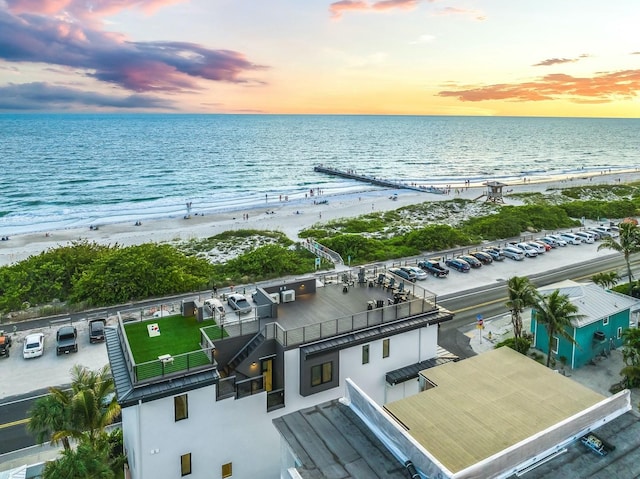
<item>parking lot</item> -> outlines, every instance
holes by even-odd
[[[13,337],[10,325],[4,326],[5,334],[12,334],[13,343],[9,357],[0,358],[3,381],[0,381],[0,399],[4,400],[12,396],[44,388],[70,383],[69,371],[74,364],[79,364],[94,369],[103,367],[108,361],[106,350],[104,343],[89,343],[88,321],[84,320],[71,323],[77,330],[78,352],[56,356],[56,332],[63,324],[71,324],[67,321],[52,324],[47,327],[37,328],[29,331],[19,332]],[[45,336],[43,356],[27,359],[23,358],[22,349],[26,335],[42,331]],[[111,317],[109,322],[115,322],[115,317]]]

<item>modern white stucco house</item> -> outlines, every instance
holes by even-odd
[[[203,327],[214,322],[203,322],[198,347],[191,353],[158,355],[163,358],[139,365],[134,358],[139,342],[131,341],[128,325],[121,321],[107,332],[107,346],[119,402],[122,407],[122,424],[131,477],[135,479],[178,478],[278,478],[280,474],[280,439],[271,421],[284,414],[341,397],[346,378],[352,378],[377,403],[382,405],[419,392],[418,372],[428,362],[446,362],[452,358],[437,359],[438,323],[452,319],[451,313],[439,307],[433,294],[415,285],[407,285],[407,290],[389,289],[386,276],[382,279],[379,272],[360,269],[354,281],[349,273],[318,278],[307,278],[259,288],[253,296],[254,311],[239,321],[230,322],[233,312],[227,313],[222,335],[219,326]],[[167,319],[182,322],[183,316]]]

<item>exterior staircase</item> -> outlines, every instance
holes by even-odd
[[[224,368],[225,373],[227,377],[230,376],[237,367],[239,365],[250,356],[250,354],[256,350],[266,339],[263,331],[260,331],[230,360]]]

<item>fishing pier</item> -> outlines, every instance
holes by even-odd
[[[314,167],[314,171],[325,174],[363,182],[387,188],[406,189],[422,192],[440,194],[445,194],[445,190],[441,188],[409,185],[409,184],[366,175],[359,174],[352,170],[344,171],[319,165]]]

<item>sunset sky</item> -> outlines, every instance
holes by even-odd
[[[79,0],[0,0],[0,111],[115,111],[221,113],[296,113],[617,117],[640,118],[640,1],[482,0]]]

